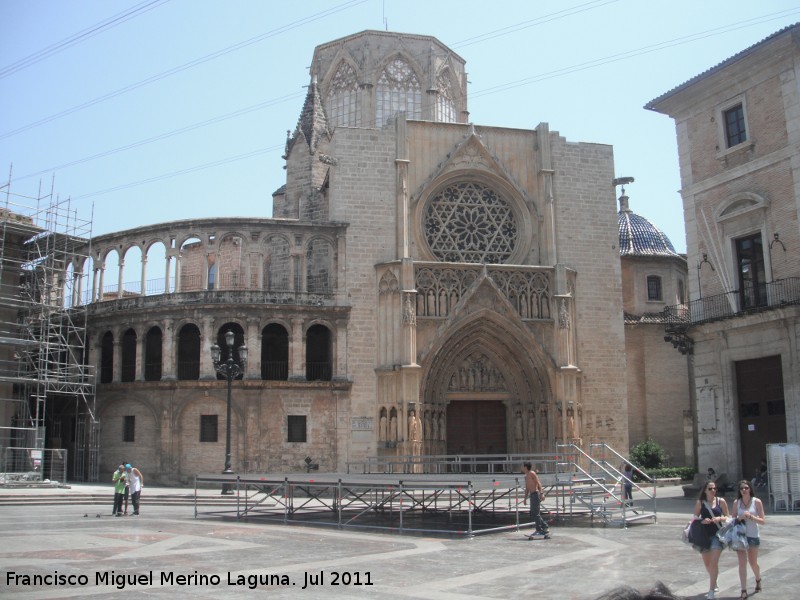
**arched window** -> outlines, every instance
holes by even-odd
[[[178,336],[177,361],[177,376],[179,380],[198,380],[200,375],[200,333],[199,328],[195,325],[190,323],[183,326],[180,330]]]
[[[437,76],[437,88],[438,94],[436,98],[436,109],[435,120],[442,122],[457,122],[457,114],[454,99],[454,92],[449,70],[445,69]]]
[[[651,275],[646,278],[647,284],[647,301],[659,301],[663,300],[662,291],[662,281],[660,276]]]
[[[238,323],[232,322],[224,324],[218,331],[216,343],[221,349],[220,361],[225,362],[229,356],[229,351],[225,337],[226,332],[230,330],[234,333],[233,356],[234,362],[240,366],[243,366],[241,360],[239,352],[239,348],[245,344],[244,337],[244,332],[242,328]],[[226,379],[222,374],[217,373],[217,379]],[[243,379],[243,372],[236,377],[237,380]]]
[[[285,328],[278,324],[273,323],[265,327],[262,331],[261,362],[261,378],[264,380],[288,380],[288,374],[289,342],[288,334]]]
[[[421,87],[415,73],[407,63],[400,58],[396,58],[387,65],[378,79],[376,90],[376,124],[379,128],[384,125],[399,112],[405,112],[408,119],[421,119]]]
[[[351,65],[346,62],[342,62],[329,86],[327,98],[327,115],[332,126],[342,126],[357,127],[361,125],[360,112],[360,98],[357,74]]]
[[[163,336],[162,332],[159,327],[155,326],[149,329],[146,335],[145,344],[145,354],[144,377],[146,381],[158,381],[162,378]]]
[[[121,348],[121,382],[131,382],[135,380],[136,372],[136,351],[137,337],[136,333],[133,329],[129,329],[123,334]]]
[[[331,293],[332,254],[333,254],[331,245],[327,241],[320,239],[310,240],[307,248],[306,265],[307,276],[306,279],[306,288],[309,293]]]
[[[114,356],[113,358],[114,343],[113,334],[109,331],[103,335],[101,342],[101,354],[100,377],[100,383],[111,383],[113,380]]]
[[[332,375],[331,338],[330,331],[324,325],[314,325],[308,329],[306,336],[306,379],[309,381],[330,381]]]

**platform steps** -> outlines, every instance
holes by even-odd
[[[638,522],[657,521],[656,501],[654,480],[628,460],[605,444],[592,444],[589,455],[575,444],[561,444],[556,447],[564,460],[557,463],[555,488],[560,488],[560,493],[564,495],[564,511],[576,512],[584,511],[593,519],[599,519],[603,524],[622,527]],[[643,480],[653,484],[652,491],[643,487],[639,482],[633,481],[632,485],[638,499],[626,502],[624,498],[623,485],[628,478],[620,471],[624,463],[630,464]]]

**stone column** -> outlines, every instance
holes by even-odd
[[[304,323],[302,318],[291,318],[292,329],[290,349],[290,365],[289,380],[306,380],[304,348],[305,350],[305,342],[303,334],[303,325]]]
[[[216,379],[216,372],[212,363],[210,353],[211,346],[216,343],[217,333],[213,326],[213,317],[207,316],[202,319],[200,327],[201,338],[200,359],[200,380]]]
[[[147,256],[143,252],[141,262],[141,284],[140,293],[143,297],[147,295]]]
[[[248,349],[248,359],[244,379],[260,379],[261,375],[261,336],[258,327],[260,319],[256,317],[249,317],[247,321],[244,341]]]
[[[168,318],[163,320],[162,353],[162,380],[177,380],[176,365],[177,339],[174,330],[174,323],[173,319]]]
[[[119,331],[116,331],[114,336],[113,345],[113,369],[112,382],[117,382],[121,381],[122,356],[121,350],[122,346]]]
[[[125,261],[121,256],[118,263],[118,288],[117,297],[121,299],[124,295],[124,269]]]

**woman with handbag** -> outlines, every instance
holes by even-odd
[[[694,509],[695,519],[701,522],[709,539],[708,546],[699,547],[704,564],[709,576],[709,591],[706,595],[707,600],[713,600],[718,589],[717,580],[719,569],[719,560],[723,547],[716,534],[721,524],[725,522],[729,514],[727,504],[724,498],[716,498],[717,488],[714,481],[707,481],[701,490]]]
[[[747,540],[747,548],[737,551],[741,589],[741,599],[746,599],[748,595],[746,590],[747,570],[748,561],[754,574],[756,584],[754,592],[757,593],[761,591],[761,583],[760,568],[757,561],[760,542],[759,531],[759,525],[765,523],[764,509],[761,500],[754,496],[752,484],[746,480],[741,480],[738,485],[738,494],[733,506],[733,512],[737,521],[745,524],[745,533]]]

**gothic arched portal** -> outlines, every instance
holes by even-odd
[[[485,308],[470,315],[427,352],[422,362],[423,370],[420,399],[422,412],[440,417],[439,427],[430,427],[432,434],[425,432],[426,451],[435,454],[500,454],[550,451],[553,443],[553,390],[554,366],[529,331],[518,322]]]

